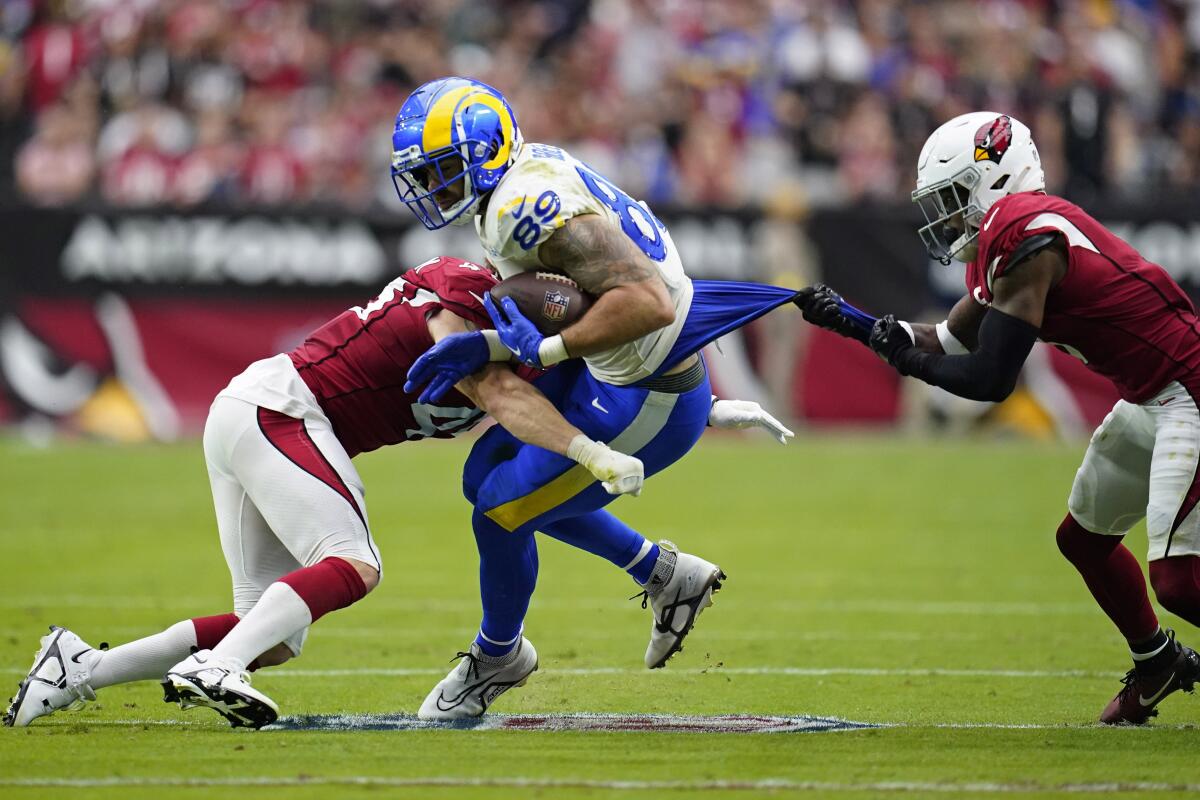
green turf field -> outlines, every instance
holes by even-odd
[[[682,653],[662,672],[641,668],[650,617],[633,601],[633,583],[610,565],[547,539],[541,542],[542,575],[526,629],[541,654],[541,672],[495,705],[496,713],[639,712],[684,715],[740,713],[831,716],[889,727],[844,732],[752,734],[481,731],[231,731],[213,712],[167,707],[153,683],[107,689],[83,711],[42,719],[26,730],[0,729],[0,798],[229,797],[255,787],[286,787],[288,797],[681,797],[690,794],[867,797],[896,794],[965,797],[1102,793],[1106,796],[1194,796],[1200,789],[1200,697],[1174,695],[1147,729],[1102,729],[1091,725],[1128,666],[1122,644],[1052,540],[1082,446],[822,436],[788,446],[712,437],[670,472],[650,480],[642,498],[619,500],[613,508],[643,531],[719,562],[731,577]],[[199,443],[129,449],[80,444],[38,450],[0,441],[0,672],[15,687],[48,623],[67,625],[92,642],[122,643],[187,617],[227,611],[227,580],[214,529]],[[457,478],[467,445],[431,441],[360,458],[372,526],[385,558],[386,579],[373,595],[317,624],[302,659],[254,678],[288,714],[413,712],[455,653],[470,641],[478,621],[474,547]],[[1196,629],[1170,616],[1183,641],[1200,642]],[[1130,536],[1133,551],[1144,556],[1144,534]]]

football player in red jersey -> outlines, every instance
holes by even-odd
[[[1008,396],[1035,341],[1040,338],[1069,352],[1114,383],[1122,398],[1095,432],[1075,480],[1057,538],[1059,548],[1080,573],[1094,597],[1128,641],[1134,665],[1099,719],[1106,724],[1142,724],[1157,713],[1154,706],[1178,688],[1189,692],[1200,675],[1200,657],[1161,628],[1150,603],[1140,566],[1121,538],[1144,516],[1149,534],[1150,580],[1161,606],[1200,626],[1200,409],[1200,322],[1188,297],[1160,266],[1150,263],[1076,205],[1045,193],[1043,172],[1028,127],[1006,115],[982,111],[960,116],[936,129],[920,153],[914,201],[923,209],[927,223],[919,232],[931,255],[948,265],[953,258],[967,263],[966,294],[937,326],[912,324],[887,316],[876,320],[848,305],[828,286],[805,289],[798,301],[809,321],[866,343],[898,371],[967,398],[998,402]]]
[[[95,697],[96,690],[116,683],[163,678],[169,700],[214,708],[234,725],[259,727],[276,719],[276,703],[250,685],[246,669],[279,664],[300,653],[309,625],[321,616],[360,600],[380,581],[381,561],[367,523],[362,482],[350,458],[383,446],[430,437],[449,438],[471,428],[488,412],[517,438],[576,460],[612,493],[639,493],[643,478],[642,462],[589,439],[562,417],[541,392],[526,381],[537,371],[496,363],[462,381],[435,406],[402,389],[414,360],[444,336],[492,325],[479,299],[497,282],[488,269],[444,256],[407,271],[366,306],[351,308],[314,332],[294,351],[256,362],[229,384],[214,401],[205,427],[204,446],[221,541],[233,582],[234,613],[181,621],[163,632],[105,651],[92,649],[73,632],[56,626],[43,640],[33,666],[8,708],[4,724],[21,726],[52,712]]]

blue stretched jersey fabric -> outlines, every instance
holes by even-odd
[[[704,280],[694,280],[693,284],[694,292],[691,306],[678,339],[662,365],[651,377],[658,377],[693,353],[699,352],[705,345],[745,325],[792,300],[796,295],[796,290],[775,286],[748,282]]]
[[[648,476],[672,463],[688,451],[706,426],[711,396],[708,382],[682,395],[654,392],[638,386],[612,386],[590,376],[581,360],[572,360],[558,366],[534,382],[567,419],[590,437],[643,460]],[[464,491],[471,502],[505,530],[536,530],[538,525],[572,517],[600,508],[612,499],[585,469],[567,458],[522,443],[502,428],[494,428],[477,442],[464,468]],[[713,341],[795,298],[795,290],[762,284],[733,281],[695,281],[692,304],[677,341],[656,376]]]

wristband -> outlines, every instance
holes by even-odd
[[[586,467],[588,463],[594,455],[594,450],[599,443],[592,440],[582,433],[575,436],[569,444],[566,453],[567,457]]]
[[[949,329],[948,320],[944,320],[935,326],[936,334],[944,352],[949,355],[964,355],[970,353],[969,349],[960,342]]]
[[[561,335],[556,335],[543,339],[538,349],[538,358],[543,367],[549,367],[570,358]]]
[[[508,361],[512,358],[513,354],[503,343],[500,338],[498,331],[491,329],[486,329],[481,331],[488,347],[489,356],[488,360],[504,362]]]

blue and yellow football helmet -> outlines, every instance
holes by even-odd
[[[428,229],[438,229],[452,223],[460,224],[472,218],[482,197],[494,188],[519,154],[522,138],[512,109],[499,91],[479,81],[457,77],[449,77],[426,83],[409,96],[397,114],[393,136],[392,179],[400,198]]]

